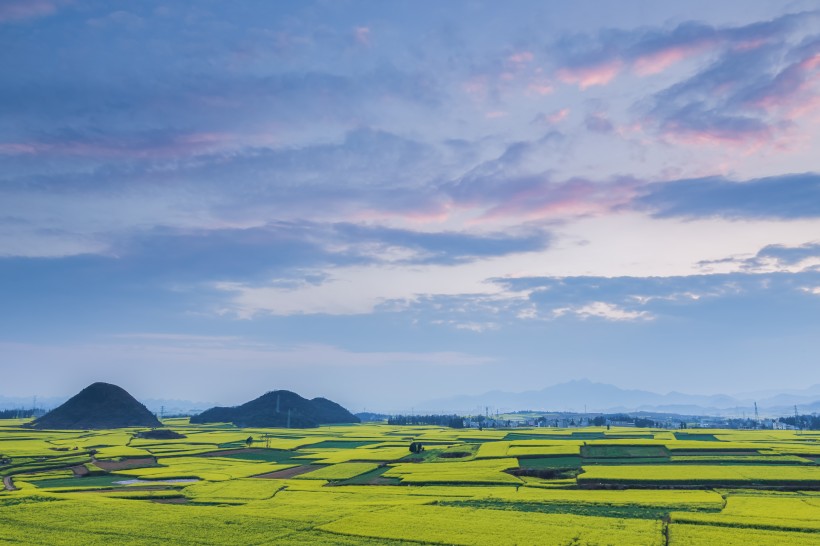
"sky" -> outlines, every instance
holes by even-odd
[[[0,18],[0,395],[68,396],[95,380],[117,383],[139,398],[173,398],[235,405],[277,388],[331,398],[356,411],[403,411],[429,399],[494,390],[523,391],[583,378],[630,388],[705,394],[800,388],[820,381],[820,3],[814,1],[565,2],[383,1],[215,1],[2,0]]]

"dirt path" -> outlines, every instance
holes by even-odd
[[[120,461],[92,459],[94,465],[108,472],[120,470],[156,466],[157,462],[155,457],[144,457],[142,458],[137,458],[125,459]]]
[[[4,477],[3,478],[3,484],[6,490],[10,491],[14,491],[18,489],[18,488],[14,486],[13,479],[12,477],[8,476]]]
[[[286,479],[315,470],[325,467],[327,465],[303,465],[269,473],[253,476],[254,478],[277,479]]]

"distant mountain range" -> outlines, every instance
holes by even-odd
[[[480,395],[468,395],[432,400],[416,406],[430,412],[454,412],[462,414],[484,413],[486,407],[491,411],[506,412],[523,410],[588,412],[593,413],[635,412],[640,411],[684,414],[689,415],[752,416],[756,401],[762,416],[792,415],[796,404],[800,413],[820,412],[820,383],[801,390],[752,392],[733,396],[721,394],[713,395],[695,395],[676,392],[661,394],[643,390],[623,389],[613,385],[581,379],[547,387],[543,389],[520,392],[491,391]]]
[[[519,392],[492,391],[478,395],[464,395],[438,399],[414,404],[416,413],[447,413],[470,414],[484,413],[485,409],[502,412],[526,410],[549,411],[567,411],[596,413],[639,412],[672,413],[686,415],[753,416],[755,401],[762,416],[792,415],[796,404],[801,414],[820,412],[820,383],[803,389],[769,390],[736,394],[697,395],[674,392],[663,394],[643,390],[623,389],[613,385],[581,379],[547,387],[543,389]],[[179,414],[196,414],[216,405],[212,403],[165,399],[146,399],[141,401],[152,413],[168,415]],[[34,397],[0,397],[0,409],[32,408]],[[37,397],[37,408],[51,409],[65,402],[68,397]]]

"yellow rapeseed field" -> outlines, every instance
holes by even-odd
[[[0,421],[0,468],[5,488],[0,491],[0,543],[45,545],[178,544],[436,544],[677,545],[820,544],[820,465],[820,435],[781,431],[676,431],[626,428],[461,430],[429,426],[392,426],[379,423],[306,429],[239,429],[227,424],[192,425],[184,418],[164,423],[185,438],[163,440],[134,437],[139,429],[100,431],[42,431],[25,428],[22,420]],[[412,441],[424,443],[425,451],[415,454],[408,450]]]

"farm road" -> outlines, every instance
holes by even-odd
[[[8,476],[4,477],[3,478],[3,484],[6,490],[13,491],[17,490],[17,489],[14,485],[12,477]]]

